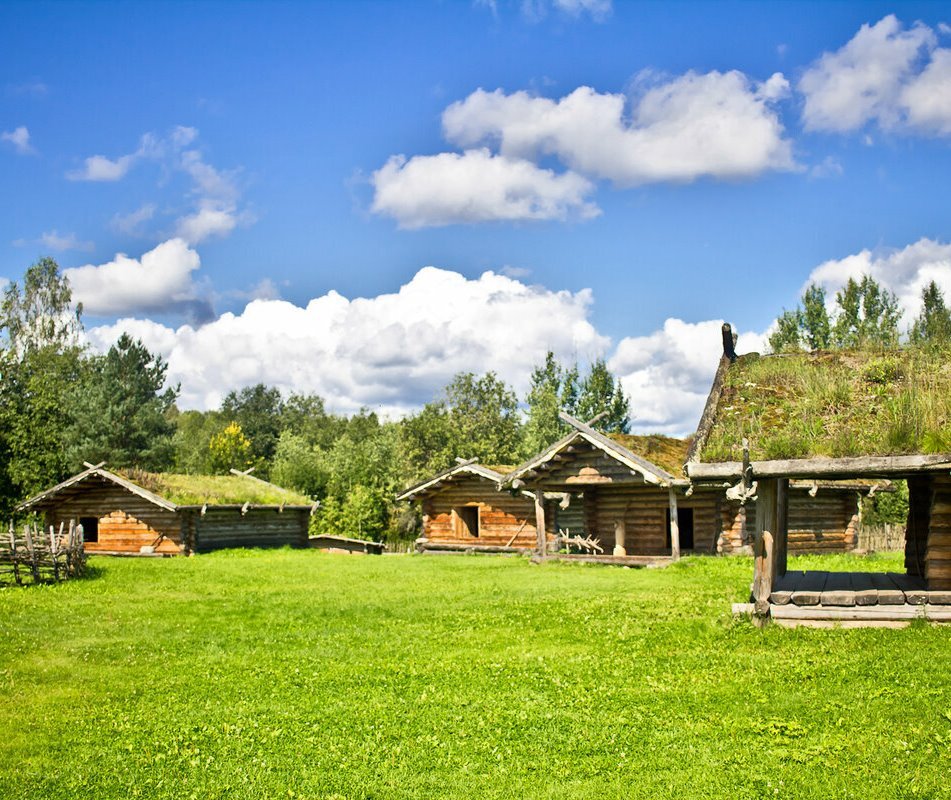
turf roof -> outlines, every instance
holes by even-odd
[[[150,473],[138,471],[131,471],[122,475],[138,485],[178,505],[240,505],[247,503],[254,505],[312,505],[313,501],[302,494],[249,477],[233,475],[189,475],[166,473]]]
[[[951,358],[948,351],[908,349],[871,352],[847,351],[742,356],[726,370],[721,395],[698,459],[704,463],[741,460],[743,438],[748,438],[751,460],[928,454],[951,452]]]
[[[680,477],[687,458],[687,453],[691,440],[674,438],[658,434],[642,435],[620,434],[609,434],[608,438],[618,443],[636,455],[654,464],[676,477]]]

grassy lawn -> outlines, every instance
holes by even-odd
[[[730,617],[730,602],[745,598],[753,570],[747,558],[691,558],[664,570],[631,570],[572,564],[532,565],[523,559],[484,557],[347,557],[311,551],[226,552],[171,560],[93,559],[94,578],[58,586],[0,589],[0,796],[30,798],[289,798],[524,797],[557,798],[932,798],[951,797],[951,629],[917,624],[905,630],[760,630]],[[790,568],[900,569],[898,556],[858,562],[842,556],[791,559]]]

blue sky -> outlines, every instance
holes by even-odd
[[[167,357],[185,406],[210,407],[227,389],[261,380],[292,390],[320,391],[341,412],[367,406],[398,415],[423,403],[459,369],[496,370],[520,390],[549,347],[564,358],[606,356],[635,399],[634,427],[681,433],[693,427],[715,363],[718,324],[727,318],[757,347],[776,313],[793,304],[810,278],[834,291],[848,275],[869,271],[899,294],[910,316],[923,280],[934,278],[951,292],[951,48],[945,3],[611,3],[607,0],[494,3],[4,3],[0,10],[0,279],[16,280],[37,256],[56,256],[85,306],[90,343],[101,348],[127,329]]]

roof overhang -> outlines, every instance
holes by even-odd
[[[565,451],[583,441],[629,469],[633,475],[642,477],[646,483],[659,486],[671,486],[677,484],[677,479],[665,470],[630,451],[627,448],[595,430],[588,425],[562,412],[559,416],[574,429],[566,436],[535,457],[526,462],[504,478],[502,485],[517,488],[525,484],[532,474],[559,459]]]
[[[396,501],[411,501],[431,492],[437,491],[446,484],[456,480],[461,476],[472,476],[481,478],[499,487],[505,479],[504,475],[489,468],[478,464],[476,459],[464,461],[445,470],[407,489],[396,497]]]
[[[50,501],[59,496],[67,494],[83,484],[95,480],[101,480],[112,483],[149,502],[167,511],[176,511],[179,507],[170,501],[145,489],[138,485],[104,469],[101,464],[90,467],[84,471],[25,501],[16,507],[17,512],[29,511]]]
[[[917,473],[951,471],[951,454],[908,455],[837,458],[820,458],[750,461],[749,466],[752,479],[790,478],[815,479],[901,478]],[[686,472],[692,482],[717,482],[739,480],[744,476],[744,463],[739,461],[709,463],[687,462]]]

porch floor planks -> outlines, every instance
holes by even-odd
[[[793,590],[792,603],[797,606],[811,606],[818,605],[828,577],[829,572],[807,571],[802,574],[801,583]]]

